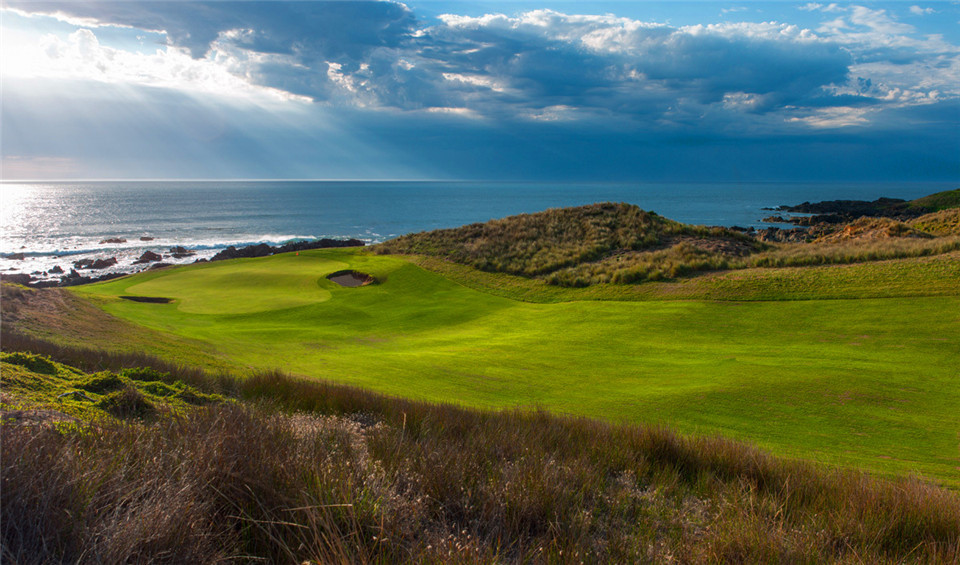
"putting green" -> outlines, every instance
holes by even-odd
[[[160,276],[126,288],[129,295],[175,298],[179,311],[194,314],[242,314],[287,309],[330,300],[331,292],[319,287],[319,279],[330,272],[344,268],[347,264],[339,262],[293,255],[289,257],[270,257],[260,261],[238,260],[205,269],[182,270],[175,276]],[[277,264],[290,262],[293,257],[293,265],[281,267]]]
[[[578,300],[546,304],[520,302],[471,289],[394,256],[376,256],[349,250],[317,251],[175,268],[77,288],[79,295],[98,296],[97,303],[110,313],[141,325],[207,344],[237,369],[267,368],[343,382],[401,396],[490,408],[533,405],[558,412],[630,422],[664,423],[686,432],[726,435],[749,440],[781,454],[888,473],[915,473],[960,486],[960,386],[960,296],[871,299],[723,302],[687,300],[614,301]],[[372,274],[379,283],[355,288],[341,287],[323,277],[344,268]],[[169,304],[137,303],[117,298],[122,295],[167,296],[176,300]]]

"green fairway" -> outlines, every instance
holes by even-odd
[[[395,256],[376,256],[349,250],[326,250],[213,263],[156,271],[76,289],[112,314],[150,328],[209,345],[209,350],[239,368],[270,368],[362,386],[395,395],[481,407],[539,406],[553,411],[630,422],[661,422],[683,431],[745,438],[781,454],[890,473],[915,473],[956,486],[960,482],[960,295],[780,301],[636,300],[576,300],[597,296],[597,290],[567,291],[554,303],[523,302],[460,284]],[[378,284],[343,289],[324,275],[347,268],[374,275]],[[117,298],[126,295],[172,298],[168,304],[134,302]]]

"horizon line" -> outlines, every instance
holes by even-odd
[[[795,184],[888,183],[948,183],[960,185],[960,179],[889,180],[875,179],[838,179],[834,180],[824,179],[803,180],[799,179],[725,180],[665,180],[619,179],[594,180],[584,179],[575,180],[557,179],[512,179],[490,178],[85,178],[81,179],[69,178],[54,178],[50,179],[0,179],[0,185],[22,183],[70,183],[113,182],[129,183],[138,182],[168,182],[172,183],[189,182],[449,182],[456,183],[479,182],[518,183],[598,184],[621,183],[656,184],[761,184],[772,183]]]

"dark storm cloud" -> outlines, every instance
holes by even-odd
[[[306,59],[328,57],[362,58],[370,49],[382,46],[395,46],[410,33],[415,23],[412,13],[402,4],[387,2],[272,2],[266,1],[216,2],[111,2],[41,1],[5,0],[4,5],[30,13],[60,14],[94,20],[104,24],[123,25],[146,30],[166,31],[172,44],[189,49],[194,57],[202,57],[222,32],[238,29],[252,30],[254,33],[237,40],[237,44],[258,52],[289,54],[298,54]]]

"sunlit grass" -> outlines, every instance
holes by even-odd
[[[684,431],[715,433],[752,440],[779,453],[889,473],[917,473],[954,482],[956,439],[960,424],[952,415],[960,395],[951,384],[960,355],[955,346],[960,298],[950,289],[958,261],[936,259],[819,268],[795,279],[794,272],[760,269],[727,274],[698,283],[635,287],[637,295],[626,298],[633,286],[603,285],[581,289],[509,286],[517,278],[491,274],[492,279],[471,279],[426,271],[401,258],[338,250],[203,265],[209,286],[198,283],[196,267],[183,267],[76,289],[80,295],[95,297],[107,312],[190,344],[209,344],[218,359],[239,370],[279,368],[292,373],[352,384],[404,397],[490,408],[539,406],[555,412],[593,416],[619,422],[664,422]],[[243,271],[264,272],[266,265],[281,282],[299,278],[331,296],[325,301],[289,307],[288,299],[306,288],[300,284],[252,287],[243,281]],[[380,283],[358,288],[341,288],[321,276],[344,267],[374,275]],[[147,283],[152,294],[174,298],[171,304],[136,303],[115,298]],[[188,306],[204,299],[228,309],[224,314],[198,313]],[[245,291],[258,305],[256,311],[236,308]],[[675,291],[680,298],[722,298],[727,302],[663,300]],[[820,293],[828,297],[889,296],[885,299],[816,300]],[[946,282],[930,285],[935,296],[922,297],[925,280]],[[525,293],[554,303],[517,302]],[[490,280],[504,282],[501,292],[488,292]],[[910,292],[916,282],[920,296]]]

